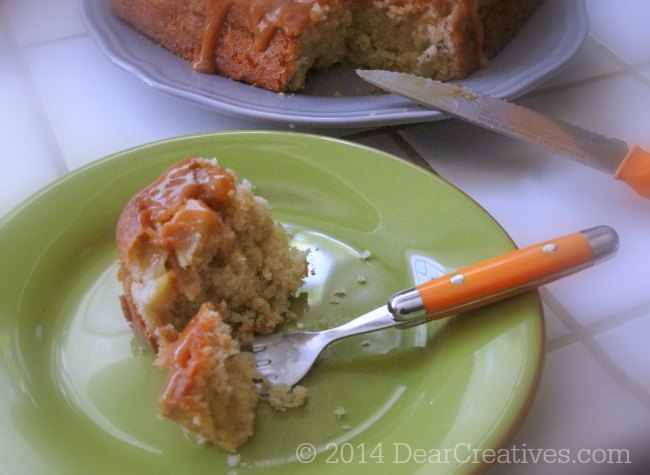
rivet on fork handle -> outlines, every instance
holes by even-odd
[[[476,264],[393,295],[388,302],[388,308],[395,320],[404,323],[399,327],[409,327],[469,310],[525,292],[578,271],[612,255],[618,248],[618,236],[612,228],[605,226],[599,226],[515,251]]]

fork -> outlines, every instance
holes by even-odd
[[[294,386],[306,375],[324,348],[337,340],[354,335],[382,330],[391,327],[408,328],[484,306],[538,287],[591,266],[613,255],[618,248],[619,243],[617,233],[609,226],[598,226],[541,243],[486,260],[395,294],[390,297],[387,304],[337,327],[319,332],[286,332],[254,337],[253,346],[254,357],[259,374],[272,384],[283,384]]]

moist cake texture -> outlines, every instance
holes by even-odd
[[[539,3],[539,0],[110,0],[114,12],[137,29],[190,62],[197,71],[209,73],[213,72],[275,91],[295,91],[304,87],[306,74],[311,68],[322,69],[337,63],[345,63],[360,67],[407,72],[441,80],[464,78],[476,69],[488,66],[489,60],[511,41]]]
[[[234,173],[202,158],[189,158],[167,170],[157,181],[136,195],[123,211],[117,225],[117,239],[120,258],[120,276],[124,291],[122,302],[125,315],[135,329],[154,351],[161,345],[175,341],[179,333],[204,302],[213,302],[221,308],[226,322],[232,326],[235,337],[249,345],[253,334],[268,334],[280,323],[295,318],[289,308],[290,298],[302,284],[307,272],[306,254],[290,246],[287,230],[273,221],[268,201],[254,195],[251,184],[247,180],[236,186]]]
[[[275,408],[295,407],[305,402],[306,390],[279,391],[260,380],[250,348],[254,334],[268,334],[279,324],[296,318],[289,308],[291,298],[302,284],[308,272],[306,254],[290,245],[288,232],[273,220],[268,202],[254,194],[250,182],[236,183],[235,173],[203,158],[188,158],[165,171],[160,178],[134,196],[123,210],[117,225],[117,242],[120,261],[119,278],[122,282],[124,293],[121,297],[123,313],[136,333],[157,353],[156,365],[169,371],[160,399],[162,414],[232,453],[251,436],[254,428],[255,410],[262,386],[265,394],[283,394],[270,400]]]

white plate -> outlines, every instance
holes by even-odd
[[[278,94],[218,76],[201,74],[194,71],[186,61],[153,42],[111,13],[108,0],[82,0],[82,11],[88,30],[109,59],[149,85],[161,90],[223,113],[259,120],[287,122],[295,124],[341,127],[355,127],[430,121],[445,118],[441,113],[416,106],[410,101],[399,96],[383,94],[371,94],[369,86],[355,75],[353,68],[340,66],[324,72],[311,73],[308,77],[306,90],[300,94]],[[588,20],[583,0],[545,0],[517,37],[493,60],[489,68],[475,73],[462,82],[466,86],[482,92],[509,99],[518,97],[563,67],[580,49],[588,33]]]

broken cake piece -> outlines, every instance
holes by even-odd
[[[256,407],[259,398],[254,381],[259,378],[252,353],[240,351],[240,345],[232,336],[230,328],[223,320],[217,308],[211,304],[204,304],[182,332],[176,341],[161,348],[155,365],[169,370],[160,398],[162,416],[173,420],[222,448],[233,453],[253,434]]]

